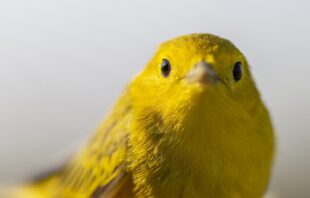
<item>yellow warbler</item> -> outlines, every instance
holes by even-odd
[[[142,197],[165,198],[183,197],[188,198],[204,197],[219,198],[259,198],[263,196],[267,188],[273,159],[274,141],[273,131],[268,112],[261,100],[250,72],[248,64],[243,54],[229,41],[210,34],[193,34],[176,38],[161,45],[157,52],[141,73],[134,78],[116,104],[111,113],[85,147],[67,164],[55,172],[44,178],[27,185],[14,189],[11,196],[28,198],[45,197],[95,198],[104,197]]]

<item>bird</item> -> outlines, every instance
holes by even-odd
[[[212,34],[202,33],[195,33],[176,37],[161,44],[143,70],[130,81],[109,114],[99,127],[95,134],[91,136],[85,146],[78,150],[72,158],[56,169],[37,179],[19,186],[12,187],[8,192],[8,197],[21,198],[68,198],[175,198],[262,198],[267,190],[271,175],[275,152],[275,140],[271,117],[255,84],[249,64],[241,51],[228,40]]]

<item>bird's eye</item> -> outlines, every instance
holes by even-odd
[[[233,76],[235,81],[239,81],[241,79],[242,75],[242,66],[241,62],[236,62],[238,63],[235,63],[233,70]]]
[[[163,59],[161,65],[161,72],[164,77],[168,77],[170,73],[171,69],[171,66],[168,60],[167,59]]]

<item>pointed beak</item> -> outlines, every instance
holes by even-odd
[[[190,83],[194,83],[196,82],[204,84],[214,84],[220,80],[217,74],[210,64],[207,63],[203,61],[201,61],[194,65],[193,69],[190,71],[186,78]]]

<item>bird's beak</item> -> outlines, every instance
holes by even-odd
[[[217,74],[210,64],[207,63],[203,61],[201,61],[194,65],[193,69],[188,73],[187,78],[188,82],[192,83],[199,82],[197,83],[208,84],[213,84],[219,81],[219,78]]]

